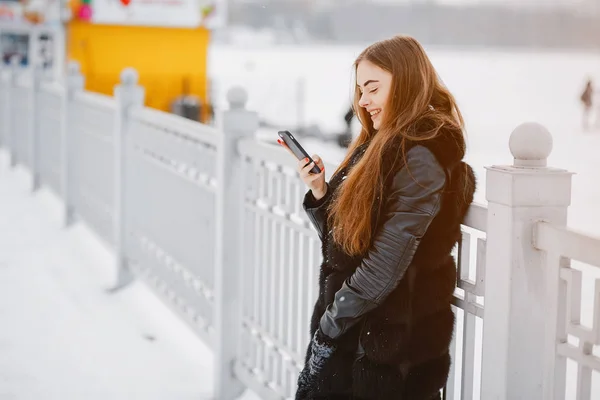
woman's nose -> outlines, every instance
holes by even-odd
[[[363,94],[359,100],[358,104],[359,104],[360,107],[366,108],[368,104],[368,100],[367,100],[365,95]]]

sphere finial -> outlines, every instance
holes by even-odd
[[[227,95],[227,100],[231,109],[243,109],[245,106],[248,99],[248,95],[246,91],[243,87],[239,86],[234,86],[228,90]]]
[[[553,140],[552,136],[546,128],[540,124],[533,122],[527,122],[516,127],[512,133],[509,140],[509,147],[514,159],[514,166],[527,167],[543,167],[547,166],[547,158],[551,153],[553,145]]]

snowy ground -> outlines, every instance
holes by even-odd
[[[210,350],[142,284],[137,283],[115,294],[107,293],[113,282],[112,254],[80,223],[68,229],[61,228],[60,201],[51,193],[44,190],[30,195],[28,174],[18,169],[14,171],[8,169],[5,154],[0,154],[0,400],[194,400],[211,399],[212,355]],[[248,392],[242,400],[258,399]]]

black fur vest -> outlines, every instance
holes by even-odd
[[[417,143],[428,148],[446,171],[447,178],[440,210],[422,239],[408,271],[398,286],[380,306],[368,314],[363,322],[352,328],[339,339],[338,349],[328,363],[310,398],[328,398],[335,392],[342,399],[405,400],[429,400],[446,384],[450,365],[449,346],[453,334],[454,316],[450,306],[456,282],[456,264],[451,252],[461,235],[460,226],[472,200],[475,189],[475,178],[472,170],[463,160],[465,149],[462,132],[447,130],[436,138]],[[311,337],[317,328],[322,315],[344,282],[361,263],[362,256],[352,257],[344,253],[334,242],[330,232],[323,237],[322,246],[323,261],[320,271],[320,289],[311,320]],[[387,149],[383,157],[383,170],[393,172],[387,175],[392,177],[404,164],[399,142]],[[375,233],[382,222],[378,217],[382,200],[378,198],[373,207],[371,216]],[[329,181],[329,190],[335,191],[349,170],[342,170]],[[348,169],[362,157],[368,143],[356,149]]]

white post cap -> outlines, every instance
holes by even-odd
[[[227,95],[227,100],[231,109],[241,109],[245,108],[246,103],[248,99],[248,95],[246,91],[243,87],[239,86],[234,86],[228,90]]]
[[[121,84],[126,85],[137,85],[137,84],[139,80],[139,75],[137,71],[133,68],[130,67],[124,68],[120,74],[120,80]]]
[[[551,154],[553,144],[553,140],[552,136],[546,128],[540,124],[533,122],[528,122],[522,124],[515,128],[510,137],[509,142],[509,147],[514,159],[513,165],[519,167],[547,167],[547,157]]]

